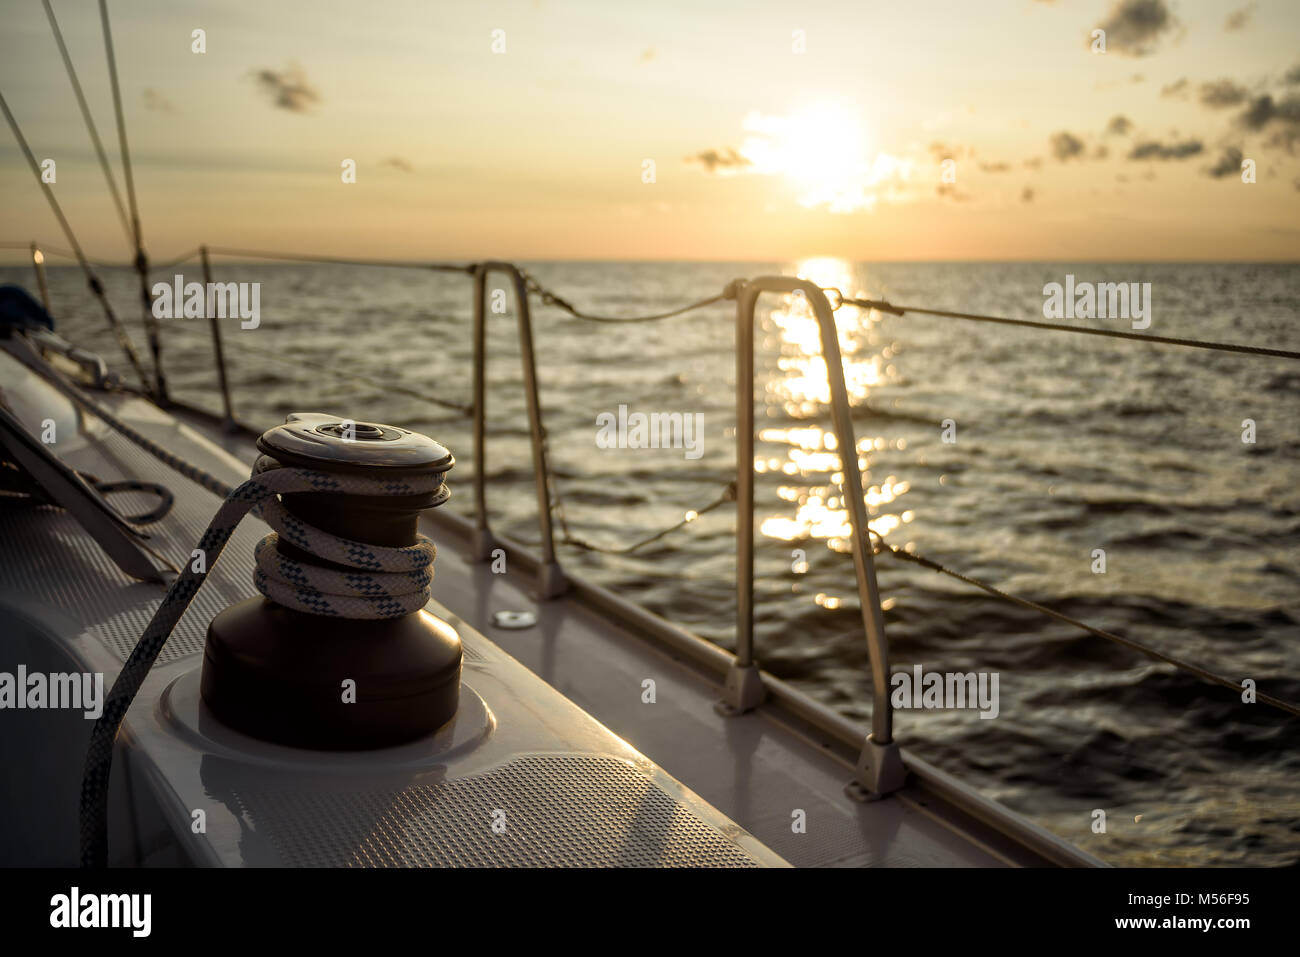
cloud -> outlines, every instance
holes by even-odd
[[[1128,160],[1176,160],[1188,158],[1203,152],[1204,146],[1200,140],[1192,140],[1165,144],[1155,141],[1144,141],[1135,145],[1128,155]]]
[[[638,62],[643,64],[653,62],[657,57],[657,51],[655,47],[652,46],[647,48],[640,54]]]
[[[1277,101],[1270,93],[1255,97],[1236,119],[1237,126],[1256,132],[1271,128],[1274,132],[1267,145],[1283,149],[1290,155],[1295,155],[1300,145],[1300,94],[1292,93]]]
[[[1185,99],[1190,91],[1190,85],[1187,79],[1184,77],[1170,84],[1163,86],[1161,90],[1161,97]]]
[[[1297,64],[1286,73],[1283,78],[1283,82],[1287,85],[1300,85],[1300,64]]]
[[[411,163],[403,158],[396,156],[390,156],[380,162],[379,166],[388,166],[404,172],[409,173],[413,171]]]
[[[1249,96],[1249,90],[1226,78],[1211,82],[1202,83],[1199,89],[1199,100],[1202,105],[1214,109],[1220,109],[1238,105],[1245,102]]]
[[[1264,94],[1251,101],[1249,106],[1236,118],[1239,124],[1251,130],[1260,130],[1274,121],[1284,124],[1300,124],[1300,96],[1292,94],[1280,101],[1275,101],[1272,95]]]
[[[1252,2],[1246,6],[1232,12],[1228,16],[1224,25],[1224,30],[1228,32],[1238,31],[1244,28],[1249,22],[1254,12],[1256,4]]]
[[[143,99],[145,108],[152,111],[171,113],[175,111],[175,107],[172,102],[159,92],[152,88],[146,88],[143,92]]]
[[[1235,148],[1227,148],[1216,162],[1205,170],[1208,176],[1218,179],[1224,178],[1240,172],[1243,158],[1242,150]]]
[[[1053,134],[1049,139],[1051,152],[1058,161],[1065,162],[1072,158],[1082,155],[1085,147],[1083,141],[1065,130]]]
[[[959,202],[967,201],[971,198],[969,194],[960,192],[954,184],[941,184],[935,188],[937,193],[941,198],[947,198]]]
[[[1023,166],[1026,168],[1036,170],[1041,168],[1043,162],[1041,157],[1033,157],[1023,161]]]
[[[1145,56],[1153,51],[1155,42],[1161,35],[1175,28],[1178,24],[1163,0],[1118,0],[1099,27],[1105,31],[1107,51],[1132,56]]]
[[[700,165],[706,172],[724,174],[741,170],[753,166],[753,162],[731,147],[725,147],[721,150],[711,149],[686,157],[684,161],[689,165]]]
[[[307,79],[299,66],[291,64],[285,71],[276,71],[268,68],[255,71],[255,79],[261,88],[271,99],[274,106],[288,111],[301,113],[309,111],[312,106],[320,101],[320,95]]]
[[[1030,203],[1034,201],[1035,197],[1035,190],[1031,187],[1025,186],[1021,195],[1021,201],[1025,203]]]
[[[1237,117],[1237,124],[1251,130],[1260,130],[1275,116],[1276,108],[1272,96],[1267,93],[1254,99],[1243,113]]]
[[[1011,170],[1011,164],[1004,162],[981,162],[979,165],[980,170],[987,173],[1002,173]]]
[[[1111,118],[1106,127],[1106,133],[1111,135],[1126,136],[1131,130],[1134,124],[1125,115],[1116,115]]]

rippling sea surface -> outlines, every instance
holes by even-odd
[[[1284,361],[925,317],[880,315],[845,306],[836,313],[872,523],[889,541],[1013,592],[1296,702],[1300,697],[1300,366]],[[985,721],[974,711],[899,711],[895,731],[904,746],[1113,864],[1285,864],[1300,857],[1300,729],[1287,715],[924,569],[881,555],[877,561],[894,668],[1000,674],[1000,714]],[[583,322],[550,308],[534,308],[539,374],[551,459],[573,535],[610,547],[641,540],[713,500],[735,475],[735,312],[725,303],[669,321],[620,326]],[[269,427],[290,411],[319,410],[428,431],[456,452],[462,477],[450,507],[469,511],[473,460],[468,419],[350,376],[403,385],[467,403],[471,384],[470,279],[404,269],[218,263],[215,279],[262,283],[260,328],[224,324],[238,414],[255,427]],[[869,713],[870,683],[816,327],[806,303],[770,294],[760,301],[757,341],[757,645],[763,666],[859,720]],[[718,292],[732,278],[781,273],[896,303],[1042,320],[1043,284],[1076,280],[1152,283],[1152,333],[1300,349],[1300,267],[1290,265],[856,264],[822,258],[801,263],[534,263],[537,279],[582,308],[615,315],[654,312]],[[734,643],[734,507],[713,511],[630,557],[563,549],[565,566],[727,647]],[[536,512],[513,302],[489,323],[489,504],[499,531],[535,543]],[[597,448],[597,415],[627,411],[703,413],[702,451]],[[217,408],[207,322],[165,320],[165,363],[177,397]],[[49,284],[60,331],[126,369],[79,272],[52,268]],[[104,278],[142,353],[147,352],[131,274],[111,269]],[[4,268],[0,278],[31,285],[31,270]],[[1094,808],[1106,811],[1106,835],[1092,834]],[[1128,331],[1128,321],[1098,318],[1090,324]],[[1242,442],[1245,419],[1255,422],[1256,442]],[[197,265],[167,272],[202,281]],[[949,418],[957,441],[942,441]]]

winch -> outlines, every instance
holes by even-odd
[[[322,750],[366,750],[394,745],[434,732],[456,715],[463,649],[453,626],[424,610],[433,573],[434,544],[417,532],[420,511],[443,504],[451,495],[442,478],[454,464],[452,453],[431,438],[405,429],[314,413],[295,413],[259,438],[254,478],[277,469],[301,470],[320,491],[284,493],[262,505],[262,516],[275,531],[258,545],[255,583],[261,595],[229,607],[212,619],[207,632],[201,687],[204,704],[218,720],[245,735],[284,745]]]

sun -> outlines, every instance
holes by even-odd
[[[848,212],[872,206],[877,199],[871,187],[900,171],[898,162],[882,153],[872,154],[872,143],[860,112],[841,104],[820,102],[807,106],[788,116],[772,116],[753,111],[745,118],[744,128],[748,136],[739,152],[753,164],[754,172],[785,177],[797,191],[800,204],[806,207],[826,206],[833,212]]]

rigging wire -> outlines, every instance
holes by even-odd
[[[612,317],[589,314],[579,309],[557,294],[542,285],[528,271],[518,270],[524,278],[527,291],[538,296],[543,304],[557,307],[577,318],[594,322],[614,324],[635,323],[668,319],[730,299],[730,287],[722,293],[695,301],[667,312],[627,317]]]
[[[882,536],[868,525],[866,530],[880,542],[873,550],[874,554],[887,553],[900,560],[914,563],[978,588],[998,598],[1034,611],[1125,647],[1151,658],[1168,664],[1198,677],[1208,683],[1218,684],[1237,692],[1243,691],[1241,684],[1204,668],[1115,633],[1089,625],[1085,622],[1032,601],[1012,595],[985,582],[952,570],[935,561],[888,543]],[[1256,699],[1295,716],[1300,716],[1300,706],[1257,691]]]
[[[1215,342],[1067,325],[987,315],[939,310],[910,306],[895,305],[885,301],[840,297],[840,303],[877,310],[899,316],[909,313],[1034,328],[1045,330],[1141,341],[1150,343],[1198,348],[1233,353],[1295,359],[1300,359],[1300,352],[1248,345]]]
[[[701,516],[718,508],[729,502],[735,502],[737,497],[736,482],[728,483],[721,495],[710,503],[698,509],[689,511],[681,521],[633,544],[622,547],[613,547],[596,545],[571,534],[564,516],[563,505],[557,493],[553,508],[556,512],[562,531],[560,542],[583,550],[610,555],[625,555],[634,553],[643,547],[659,540],[693,522]]]
[[[160,263],[156,262],[152,264],[155,270],[163,271],[185,263],[193,259],[200,254],[201,248],[197,247],[183,255]]]
[[[120,220],[130,242],[134,241],[128,221],[126,210],[104,148],[93,119],[60,28],[49,0],[42,0],[43,5],[84,121],[93,144]]]
[[[147,337],[154,368],[154,393],[165,406],[167,399],[167,387],[161,359],[161,334],[159,321],[152,309],[153,302],[148,280],[148,263],[145,253],[131,162],[107,4],[107,0],[100,0],[99,4],[120,148],[136,254],[134,264],[139,277],[141,300]]]
[[[424,263],[382,259],[360,260],[309,254],[293,254],[214,246],[208,246],[209,252],[216,255],[314,263],[361,266],[377,266],[449,272],[472,273],[474,266],[468,265],[441,263]]]
[[[92,291],[100,302],[109,324],[126,356],[146,387],[148,380],[139,356],[131,339],[114,312],[107,298],[102,284],[91,268],[89,263],[48,183],[44,182],[39,165],[26,140],[2,93],[0,93],[0,107],[30,167],[67,239]]]
[[[67,259],[74,260],[78,258],[75,252],[55,246],[48,245],[35,240],[37,246],[43,253]],[[181,256],[163,262],[152,264],[155,269],[164,270],[189,261],[197,256],[200,251],[198,247]],[[88,262],[97,267],[114,269],[121,268],[133,268],[132,263],[112,262],[87,258]],[[0,242],[0,249],[15,249],[30,250],[31,242],[6,242]]]
[[[321,371],[337,377],[347,379],[391,393],[403,395],[441,407],[459,412],[461,417],[472,415],[473,409],[471,405],[438,398],[405,386],[379,380],[355,373],[345,373],[321,364],[315,363],[297,356],[289,358],[238,343],[231,343],[231,347],[246,354],[294,366]]]

